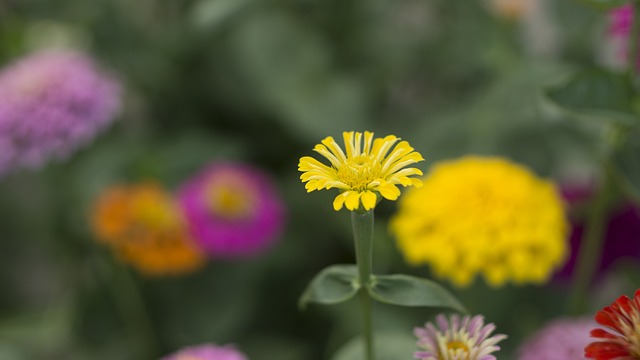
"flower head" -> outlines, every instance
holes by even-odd
[[[631,34],[633,19],[633,7],[630,3],[614,9],[609,12],[609,21],[608,36],[603,48],[612,65],[619,67],[628,66],[629,59],[629,38]],[[635,60],[636,66],[640,68],[640,58]]]
[[[590,359],[603,360],[635,360],[640,359],[640,289],[638,289],[632,299],[624,295],[618,298],[615,302],[596,313],[595,319],[597,323],[609,329],[609,331],[604,329],[598,328],[591,331],[590,336],[599,340],[591,343],[585,347],[585,357]]]
[[[501,349],[496,344],[508,336],[501,334],[490,336],[495,329],[495,325],[491,323],[484,325],[484,319],[481,315],[461,317],[455,314],[448,319],[442,313],[436,317],[437,327],[429,322],[423,327],[414,328],[414,332],[418,339],[417,345],[422,350],[415,352],[415,358],[422,360],[496,360],[495,356],[491,354]]]
[[[632,5],[628,4],[611,10],[609,14],[610,18],[609,31],[611,35],[617,36],[628,37],[631,30],[633,19],[633,9]]]
[[[203,345],[188,347],[168,356],[162,358],[161,360],[249,360],[246,356],[232,346],[219,346],[208,344]]]
[[[490,285],[499,286],[510,280],[518,284],[533,282],[540,283],[548,279],[556,267],[561,266],[565,258],[567,224],[562,203],[552,183],[538,178],[527,169],[502,158],[469,156],[435,165],[425,180],[423,188],[410,191],[400,202],[398,212],[391,220],[390,229],[395,234],[399,248],[408,262],[415,265],[425,263],[430,265],[436,276],[449,278],[454,284],[461,286],[468,285],[478,273],[482,274]]]
[[[552,321],[536,332],[533,336],[520,346],[518,353],[518,360],[584,360],[584,348],[590,342],[589,331],[595,324],[594,320],[587,318],[560,318]]]
[[[192,271],[204,264],[205,258],[193,242],[189,234],[179,209],[169,194],[156,184],[144,183],[145,184],[115,186],[107,189],[99,196],[94,207],[93,220],[93,229],[100,241],[113,249],[122,260],[132,265],[145,274],[154,276],[178,274]]]
[[[220,257],[234,257],[258,253],[272,245],[278,238],[284,226],[285,210],[282,200],[267,175],[255,168],[246,165],[227,163],[214,163],[185,183],[181,188],[178,196],[192,234],[201,247],[213,256]]]
[[[33,54],[6,67],[0,74],[0,174],[22,167],[40,167],[50,159],[60,159],[69,156],[73,151],[89,142],[112,121],[119,106],[119,86],[113,79],[103,74],[96,66],[90,58],[75,52],[52,51]]]
[[[498,16],[511,20],[517,20],[521,19],[529,14],[533,11],[534,5],[534,0],[488,0],[487,4],[490,10]]]
[[[343,132],[346,154],[331,136],[327,137],[319,144],[315,146],[313,150],[325,157],[330,163],[329,167],[314,158],[307,156],[301,158],[297,169],[303,173],[300,177],[308,192],[316,190],[336,188],[341,192],[335,199],[333,205],[336,211],[340,210],[343,206],[352,211],[362,208],[367,211],[374,208],[378,200],[378,195],[389,200],[396,200],[401,193],[396,185],[421,187],[422,183],[419,179],[409,177],[415,175],[423,175],[418,168],[406,168],[407,166],[424,160],[408,143],[393,135],[374,139],[372,132],[365,131],[364,134],[359,132]]]

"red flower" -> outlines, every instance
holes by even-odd
[[[604,308],[596,314],[595,319],[599,324],[604,326],[613,331],[610,332],[604,329],[593,329],[590,334],[594,338],[601,339],[588,345],[585,349],[585,357],[590,359],[603,360],[640,360],[640,289],[636,290],[633,300],[623,295],[616,300],[613,304]]]

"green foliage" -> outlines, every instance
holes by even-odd
[[[612,160],[622,183],[622,189],[628,193],[636,202],[640,203],[640,129],[634,128],[629,130],[625,135],[626,139],[620,148],[615,151],[613,155]]]
[[[374,334],[376,360],[395,360],[409,358],[416,349],[416,342],[415,338],[411,336],[410,332],[405,333],[380,333]],[[333,355],[332,360],[360,360],[364,359],[362,338],[357,337],[348,342]]]
[[[638,116],[633,110],[633,99],[634,95],[631,84],[626,76],[597,68],[592,68],[579,71],[563,83],[549,88],[545,91],[548,98],[563,109],[580,118],[595,119],[625,124],[640,124]]]
[[[299,300],[299,307],[304,309],[310,303],[316,303],[328,305],[341,303],[350,299],[357,293],[360,287],[357,278],[357,269],[355,265],[332,265],[320,271],[311,281],[302,295]]]
[[[581,3],[599,10],[604,11],[610,10],[614,8],[622,6],[629,2],[629,0],[576,0]]]
[[[449,308],[461,312],[466,311],[459,301],[448,291],[443,287],[437,283],[429,280],[402,274],[396,274],[392,275],[376,275],[373,280],[369,288],[369,292],[374,299],[381,302],[391,304],[402,306],[411,306],[434,307]]]

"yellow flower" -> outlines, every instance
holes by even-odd
[[[179,209],[169,194],[156,184],[145,183],[136,185],[116,186],[106,189],[98,198],[94,206],[92,217],[93,230],[99,241],[113,249],[121,260],[132,265],[145,274],[155,276],[180,274],[193,271],[205,264],[205,256],[194,244],[189,234]]]
[[[498,16],[511,20],[519,20],[525,17],[533,12],[534,8],[534,0],[488,0],[487,4],[490,10]]]
[[[331,136],[327,137],[312,149],[330,161],[330,166],[325,165],[314,158],[307,156],[301,158],[297,169],[303,173],[300,178],[305,184],[308,193],[316,190],[336,188],[342,192],[334,199],[333,206],[336,211],[340,210],[343,206],[352,211],[359,209],[361,204],[363,209],[368,211],[374,208],[378,200],[378,195],[390,200],[396,200],[401,193],[396,185],[421,187],[422,183],[419,179],[409,177],[413,175],[423,175],[418,168],[404,168],[407,166],[424,160],[408,143],[393,135],[374,139],[372,132],[363,132],[343,132],[346,154]]]
[[[472,282],[476,274],[481,274],[491,286],[499,286],[508,281],[518,284],[531,283],[541,283],[547,280],[555,269],[563,264],[567,250],[566,236],[568,228],[562,202],[551,182],[538,178],[527,169],[505,159],[469,156],[453,161],[436,164],[425,180],[423,188],[411,191],[400,201],[398,213],[391,219],[390,228],[397,238],[397,243],[407,262],[414,265],[428,264],[436,276],[450,279],[455,285],[464,286]]]

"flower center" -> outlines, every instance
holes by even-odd
[[[460,349],[464,351],[464,352],[468,352],[469,350],[468,346],[464,343],[460,341],[451,341],[447,343],[447,349],[456,351]]]
[[[633,331],[628,335],[629,340],[631,344],[630,349],[631,354],[636,357],[640,358],[640,324],[637,322],[635,322]]]
[[[217,216],[231,220],[250,218],[254,214],[257,195],[255,189],[243,178],[229,174],[224,176],[217,177],[208,184],[205,191],[205,197],[207,206],[210,212]]]
[[[346,184],[356,191],[364,191],[372,181],[382,178],[381,173],[381,165],[370,156],[366,155],[359,155],[347,159],[346,163],[337,170],[337,176],[340,181]]]
[[[134,201],[132,205],[132,211],[135,217],[140,223],[149,228],[156,229],[171,227],[175,223],[176,217],[169,205],[163,202],[159,199],[149,193],[149,196],[142,196]]]

